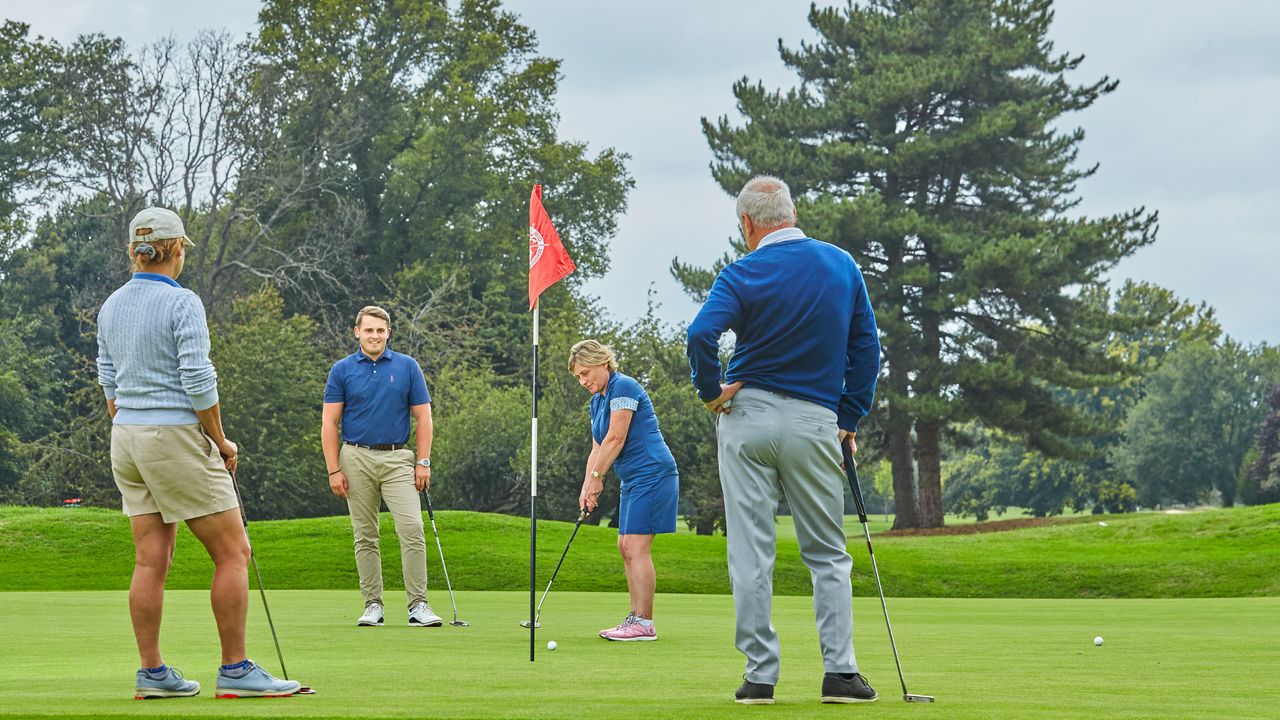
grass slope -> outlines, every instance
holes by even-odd
[[[1280,692],[1272,673],[1278,598],[1171,600],[971,600],[891,599],[889,607],[910,690],[939,697],[933,706],[903,704],[877,599],[854,599],[859,665],[882,695],[872,707],[843,708],[818,704],[821,667],[809,601],[799,597],[778,598],[772,618],[783,641],[783,672],[774,709],[745,708],[730,702],[743,666],[732,646],[732,599],[718,595],[660,595],[657,603],[660,641],[617,645],[594,637],[595,629],[615,623],[626,608],[625,595],[552,592],[544,611],[536,663],[528,661],[528,633],[515,624],[528,607],[524,593],[460,592],[457,601],[471,628],[409,629],[396,611],[385,628],[353,628],[359,593],[351,591],[272,591],[270,601],[292,676],[317,688],[318,695],[277,700],[216,701],[211,697],[218,645],[204,591],[176,591],[167,596],[164,640],[166,659],[206,686],[196,698],[140,702],[131,700],[135,657],[124,592],[0,593],[0,638],[14,651],[0,676],[0,716],[127,717],[317,717],[552,718],[743,718],[744,714],[794,718],[842,717],[984,719],[1274,718]],[[251,655],[274,671],[278,667],[259,602],[252,597],[249,638]],[[554,654],[540,648],[552,638],[561,646]],[[1101,648],[1091,644],[1095,634],[1107,639]]]
[[[1099,516],[1084,521],[999,533],[927,537],[879,536],[873,540],[886,593],[893,597],[1156,598],[1280,596],[1280,505],[1167,515],[1154,513]],[[113,511],[83,508],[76,510],[0,507],[0,591],[126,590],[133,564],[127,519]],[[341,517],[251,523],[250,530],[268,589],[351,589],[357,586],[348,519]],[[454,587],[463,590],[519,590],[528,587],[528,521],[509,516],[441,511],[436,519]],[[654,552],[660,592],[728,594],[724,538],[679,534],[658,537]],[[626,583],[615,547],[616,533],[608,528],[583,526],[555,583],[560,591],[623,591]],[[183,528],[169,585],[173,589],[207,589],[211,566],[197,541]],[[809,579],[788,526],[781,525],[774,591],[781,595],[809,593]],[[539,577],[544,585],[571,532],[572,523],[539,522]],[[845,522],[855,563],[855,595],[875,595],[860,524],[850,517]],[[400,588],[399,551],[390,517],[383,516],[382,549],[387,587]],[[443,589],[437,553],[429,546],[428,559],[434,589]]]

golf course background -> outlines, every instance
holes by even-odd
[[[1280,596],[1280,504],[1171,514],[1151,512],[1057,518],[1054,524],[1011,531],[932,536],[875,535],[873,541],[886,593],[901,597],[944,598],[1187,598]],[[134,559],[126,517],[115,511],[84,508],[75,511],[0,506],[0,591],[127,590]],[[348,589],[358,587],[347,517],[252,522],[249,530],[268,589]],[[529,520],[497,514],[441,511],[435,517],[454,588],[477,591],[517,591],[528,588]],[[680,534],[656,537],[653,554],[661,592],[687,594],[729,594],[724,537]],[[615,545],[616,530],[584,524],[555,583],[558,591],[626,592],[625,578]],[[779,518],[775,594],[809,595],[809,576],[801,561],[789,518]],[[213,567],[197,540],[182,526],[168,588],[206,590]],[[539,567],[544,578],[550,575],[572,530],[572,523],[539,521]],[[844,524],[855,566],[855,595],[875,596],[860,523],[851,515]],[[399,569],[399,551],[390,517],[383,514],[381,542],[384,568]],[[429,547],[428,564],[435,588],[441,586],[438,555]],[[387,588],[402,588],[398,572],[386,572]],[[888,526],[880,518],[872,524],[873,533]]]
[[[844,714],[882,718],[1274,718],[1280,697],[1274,671],[1280,612],[1280,505],[1172,514],[1149,513],[1065,518],[1053,525],[1008,531],[936,536],[872,536],[910,692],[937,695],[935,705],[904,704],[857,518],[846,518],[854,575],[855,640],[861,669],[881,693],[873,707],[835,707],[818,704],[821,664],[804,570],[788,522],[780,521],[774,621],[783,642],[783,674],[772,709],[738,707],[731,700],[743,663],[733,646],[732,605],[724,569],[724,538],[681,534],[660,537],[654,547],[660,591],[655,610],[661,638],[657,643],[607,644],[594,631],[615,623],[628,607],[612,529],[583,526],[543,608],[536,663],[529,663],[529,633],[516,624],[528,614],[528,524],[514,517],[443,511],[436,518],[464,628],[409,628],[400,617],[399,560],[388,517],[383,540],[388,625],[381,628],[354,628],[360,604],[345,517],[261,522],[249,525],[290,676],[318,689],[317,695],[276,701],[214,701],[211,691],[218,646],[206,592],[211,567],[194,538],[183,529],[165,602],[165,659],[206,686],[194,699],[142,702],[130,699],[136,660],[125,593],[133,557],[125,517],[111,511],[0,508],[0,637],[8,670],[0,678],[0,716],[143,717],[737,718],[748,712],[800,719]],[[568,539],[572,523],[539,522],[539,593]],[[250,597],[250,655],[275,672],[279,669],[260,601]],[[434,553],[429,553],[432,604],[448,621],[453,613]]]

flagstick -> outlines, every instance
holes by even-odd
[[[533,351],[532,364],[531,478],[530,523],[531,534],[530,545],[530,612],[529,621],[530,637],[529,658],[532,663],[535,659],[535,639],[537,620],[535,612],[536,578],[536,499],[537,495],[538,441],[537,398],[539,329],[539,306],[535,303],[533,315],[532,347]]]
[[[538,296],[548,287],[574,271],[575,267],[547,214],[541,200],[541,184],[535,180],[530,199],[530,224],[529,228],[530,256],[529,295],[533,318],[532,347],[533,351],[532,378],[530,533],[530,612],[528,623],[530,631],[530,662],[535,660],[535,631],[537,624],[536,585],[536,506],[538,461],[537,456],[538,436],[537,427],[539,320]],[[540,261],[543,265],[535,274],[535,267]],[[549,252],[544,258],[544,250]]]

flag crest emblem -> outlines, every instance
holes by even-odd
[[[529,230],[529,249],[530,255],[529,266],[531,270],[536,265],[543,255],[546,246],[546,242],[541,234],[535,226],[530,225]]]

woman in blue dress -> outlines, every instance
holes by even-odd
[[[601,638],[617,641],[651,641],[657,639],[652,612],[656,578],[650,552],[655,534],[675,532],[679,488],[678,467],[661,433],[651,400],[636,380],[619,372],[616,357],[610,348],[588,338],[571,347],[568,368],[591,395],[590,408],[593,447],[586,465],[579,506],[593,512],[603,487],[603,476],[612,468],[621,482],[618,548],[623,559],[632,609],[622,624],[600,631]]]

